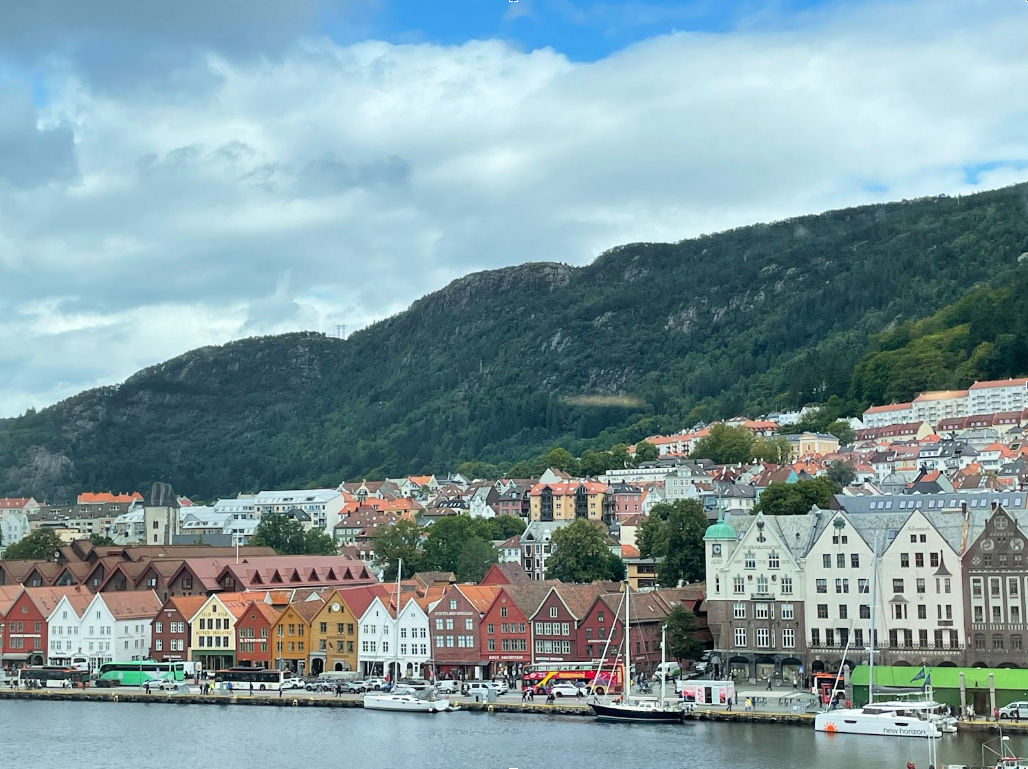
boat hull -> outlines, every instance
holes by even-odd
[[[681,710],[639,709],[630,706],[593,703],[591,707],[598,720],[636,722],[645,722],[668,723],[682,721],[683,714]]]
[[[364,709],[383,710],[401,712],[433,713],[444,712],[450,707],[448,699],[425,700],[403,695],[386,695],[366,695],[363,701]]]
[[[878,736],[893,736],[922,738],[940,737],[941,733],[932,723],[915,718],[904,717],[893,714],[880,714],[870,715],[857,710],[840,709],[818,714],[815,717],[815,731],[836,734],[858,734]]]

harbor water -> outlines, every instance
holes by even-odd
[[[665,767],[681,769],[903,769],[909,759],[920,769],[929,767],[926,740],[815,734],[813,729],[789,725],[701,722],[670,725],[603,724],[584,717],[493,714],[462,712],[435,715],[371,712],[358,709],[325,709],[82,702],[0,701],[3,765],[25,769],[109,769],[116,766],[137,769],[365,769],[661,769]],[[995,735],[963,733],[938,739],[940,767],[952,764],[981,765],[981,742]],[[1028,737],[1014,736],[1006,743],[1015,753],[1028,754]]]

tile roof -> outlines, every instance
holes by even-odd
[[[487,611],[500,588],[496,586],[483,586],[468,584],[459,584],[454,585],[476,609],[481,613]]]
[[[102,599],[114,617],[119,620],[136,619],[152,619],[158,612],[161,606],[161,602],[152,590],[139,590],[111,593],[99,593]]]

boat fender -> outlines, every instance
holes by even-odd
[[[298,705],[298,701],[297,699],[293,699],[291,704],[292,704],[293,707],[297,707]]]
[[[113,694],[115,695],[112,695],[112,701],[114,702],[118,702],[119,698],[117,694]]]
[[[487,708],[487,712],[492,713],[494,712],[494,706],[490,704]]]

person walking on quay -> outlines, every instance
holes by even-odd
[[[792,680],[792,689],[797,691],[798,687],[798,679],[796,675],[793,675]]]
[[[772,690],[772,678],[771,676],[767,676],[766,681],[767,683],[766,688],[767,692]]]
[[[745,703],[745,711],[748,712],[752,711],[753,707],[751,698],[746,696]]]
[[[145,683],[144,687],[145,691],[146,694],[150,694],[150,682],[148,679]]]
[[[733,702],[732,697],[729,696],[727,699],[727,706],[726,710],[730,712],[732,709]]]
[[[998,708],[994,707],[993,711],[993,715],[994,721],[998,722],[999,718],[999,713]]]
[[[521,701],[522,699],[522,704],[525,704],[527,700],[528,696],[528,689],[523,689],[522,692]]]
[[[252,697],[254,692],[254,687],[253,682],[249,682],[249,696]]]

